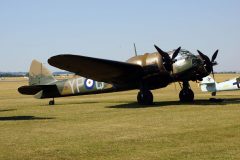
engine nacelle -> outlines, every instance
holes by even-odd
[[[151,53],[153,54],[146,53],[146,54],[138,56],[133,57],[128,60],[127,62],[130,63],[139,65],[143,67],[145,75],[148,76],[155,74],[166,73],[166,71],[164,67],[162,62],[162,58],[160,54],[156,53]]]
[[[127,62],[130,63],[139,65],[143,67],[144,73],[143,77],[142,78],[143,82],[147,85],[148,89],[155,89],[164,87],[168,85],[171,81],[171,76],[168,71],[164,68],[162,58],[160,54],[156,53],[152,53],[152,54],[147,53],[143,55],[130,58]]]

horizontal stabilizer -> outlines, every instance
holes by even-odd
[[[211,76],[206,76],[208,77],[204,77],[200,84],[201,90],[204,92],[216,92],[216,86],[217,84]]]
[[[52,90],[56,89],[56,85],[36,85],[32,86],[23,86],[18,88],[18,92],[25,95],[34,95],[43,90],[49,90],[54,89]]]
[[[207,76],[206,78],[205,76],[201,82],[201,84],[215,84],[215,80],[210,76]]]

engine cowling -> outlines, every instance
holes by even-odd
[[[162,62],[162,58],[160,54],[156,53],[150,53],[152,54],[146,53],[144,55],[136,56],[131,58],[126,62],[139,65],[143,67],[145,74],[155,74],[163,72],[167,72],[166,71],[164,67]]]
[[[164,87],[168,85],[171,80],[169,72],[167,71],[166,70],[163,64],[162,58],[160,54],[156,53],[150,53],[152,54],[147,53],[146,54],[130,58],[127,62],[130,63],[139,65],[143,67],[144,73],[142,80],[143,80],[145,84],[147,84],[148,89],[154,89]]]

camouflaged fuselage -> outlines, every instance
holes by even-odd
[[[188,51],[184,50],[181,50],[173,63],[173,70],[170,72],[165,69],[163,59],[159,53],[148,53],[130,58],[126,63],[116,62],[98,59],[92,59],[88,57],[83,57],[85,61],[81,60],[83,66],[91,66],[90,69],[87,67],[79,67],[78,61],[74,62],[75,66],[84,71],[87,78],[89,71],[92,75],[103,80],[105,76],[113,80],[108,83],[100,82],[82,77],[74,77],[69,79],[57,81],[48,69],[39,62],[35,60],[32,63],[29,73],[29,86],[23,86],[19,88],[19,92],[23,94],[32,95],[37,98],[47,98],[71,96],[80,95],[104,93],[136,89],[143,89],[152,90],[165,87],[173,82],[182,82],[192,80],[200,80],[209,74],[206,70],[203,62],[199,56],[194,55]],[[91,68],[92,66],[83,62],[88,61],[99,65],[104,68],[98,72],[98,68]],[[106,69],[105,63],[118,66],[115,68],[111,69],[111,67]],[[127,63],[134,64],[129,66],[134,68],[130,69],[125,67]],[[168,52],[170,57],[172,56],[174,51]],[[137,73],[132,72],[136,68],[139,69]],[[125,72],[129,72],[126,76],[122,76]],[[88,72],[87,72],[82,68],[86,68]],[[116,76],[120,77],[118,79],[114,78]],[[74,73],[78,73],[77,69]]]
[[[39,92],[33,97],[37,98],[44,98],[59,97],[72,96],[81,95],[92,94],[105,93],[110,92],[117,91],[119,90],[115,87],[113,85],[102,82],[98,82],[93,80],[82,77],[74,77],[74,78],[56,81],[48,85],[53,86],[55,86],[54,89],[52,87],[51,90],[46,89]]]

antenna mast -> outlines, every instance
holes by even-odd
[[[137,56],[137,52],[135,42],[134,45],[135,56]]]

